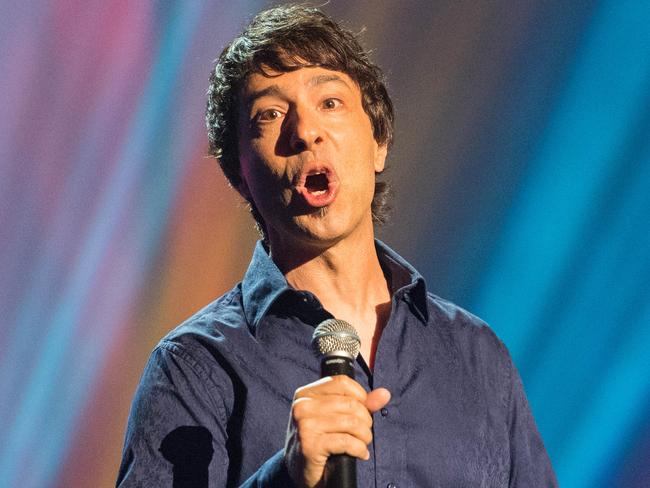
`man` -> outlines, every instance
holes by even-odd
[[[248,201],[262,234],[243,282],[165,337],[152,354],[133,403],[118,486],[318,486],[329,455],[344,453],[358,458],[358,486],[512,486],[529,487],[557,485],[532,417],[517,373],[504,346],[478,318],[427,292],[423,279],[406,261],[374,238],[373,220],[383,219],[384,186],[375,180],[383,170],[393,133],[392,106],[380,73],[354,37],[316,9],[293,6],[265,10],[222,53],[211,76],[207,116],[210,144],[232,186]],[[314,326],[333,316],[355,325],[361,339],[361,353],[355,365],[356,382],[344,376],[319,379],[319,360],[309,348]]]

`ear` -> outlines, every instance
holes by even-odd
[[[376,173],[380,173],[384,170],[388,149],[386,144],[379,144],[375,150],[374,167]]]

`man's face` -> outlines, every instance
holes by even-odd
[[[370,120],[362,106],[360,90],[355,82],[345,73],[314,67],[307,67],[270,77],[257,73],[250,76],[240,94],[238,137],[242,184],[239,190],[254,202],[265,222],[271,245],[281,242],[306,245],[332,244],[354,233],[372,231],[371,204],[374,192],[375,172],[383,171],[387,148],[375,141]]]

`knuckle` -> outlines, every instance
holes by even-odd
[[[345,434],[341,434],[343,435],[338,436],[338,448],[339,452],[344,452],[354,456],[358,455],[366,447],[362,445],[360,440],[353,436]]]
[[[309,433],[314,432],[314,427],[315,423],[313,419],[309,418],[304,418],[299,421],[298,426],[299,432],[300,430],[301,435],[306,436],[310,435],[309,434]]]
[[[372,431],[369,429],[365,429],[362,433],[362,440],[366,445],[371,443],[373,438]]]
[[[368,411],[364,412],[363,419],[362,421],[364,425],[368,427],[369,429],[372,428],[374,422],[372,417]]]
[[[295,390],[294,395],[293,397],[294,401],[305,396],[308,391],[309,387],[309,385],[305,385],[300,387]]]
[[[293,418],[296,420],[302,419],[307,415],[309,407],[307,399],[298,399],[293,402],[292,411]]]
[[[346,391],[350,388],[352,380],[347,376],[345,375],[334,375],[332,380],[334,385],[338,388]]]
[[[345,409],[349,411],[353,411],[356,409],[357,405],[358,402],[354,399],[350,397],[345,397],[344,401],[344,405]]]
[[[347,415],[345,416],[341,416],[341,420],[345,429],[353,430],[359,426],[359,421],[357,417],[353,415]]]

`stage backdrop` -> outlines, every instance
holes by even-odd
[[[379,235],[413,262],[427,278],[430,289],[484,317],[508,346],[519,368],[541,432],[563,487],[650,487],[650,2],[643,0],[563,1],[332,1],[324,8],[357,31],[365,26],[364,40],[388,75],[397,111],[397,138],[386,177],[394,183],[394,220]],[[145,361],[159,338],[191,313],[235,284],[246,267],[256,236],[245,210],[207,153],[202,113],[211,60],[264,2],[234,1],[4,0],[0,4],[0,454],[0,487],[108,487],[114,484],[130,401]]]

